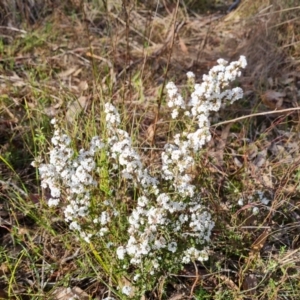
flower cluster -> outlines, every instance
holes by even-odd
[[[208,252],[206,247],[209,242],[214,223],[207,207],[203,204],[199,188],[194,185],[189,170],[194,167],[196,154],[211,139],[209,115],[211,111],[218,111],[224,103],[232,103],[243,96],[241,88],[228,89],[229,83],[241,75],[240,69],[246,66],[246,59],[242,56],[239,61],[228,64],[225,60],[220,59],[217,66],[211,69],[208,75],[203,75],[203,84],[194,84],[194,73],[187,73],[190,82],[194,85],[190,100],[186,102],[179,92],[175,84],[171,82],[166,86],[169,98],[168,106],[173,109],[171,118],[177,118],[181,113],[191,121],[186,130],[174,136],[174,142],[166,144],[161,154],[162,169],[160,174],[150,174],[149,170],[143,165],[141,157],[134,147],[130,135],[121,128],[121,118],[115,106],[109,103],[105,104],[106,137],[101,139],[97,136],[91,139],[89,150],[82,149],[76,153],[72,150],[71,138],[61,132],[54,119],[53,123],[55,128],[49,163],[39,165],[42,187],[50,189],[51,197],[48,202],[49,206],[57,206],[64,196],[64,215],[72,230],[77,230],[85,241],[89,242],[92,236],[98,234],[105,240],[105,234],[109,232],[108,224],[114,221],[113,216],[119,216],[117,201],[111,200],[102,201],[101,205],[96,207],[96,217],[93,217],[93,223],[102,226],[100,232],[93,232],[92,225],[86,232],[81,225],[90,212],[91,193],[97,190],[98,186],[94,178],[98,166],[95,160],[95,154],[100,151],[104,154],[108,170],[110,195],[114,197],[122,194],[116,187],[112,179],[116,173],[123,179],[125,193],[129,190],[134,191],[127,213],[128,217],[128,227],[124,233],[128,239],[122,244],[112,244],[109,234],[107,244],[115,246],[117,257],[124,268],[129,264],[136,266],[136,271],[132,279],[137,282],[146,276],[141,272],[146,270],[151,274],[167,268],[170,270],[191,261],[203,261],[208,259]],[[129,288],[125,287],[121,290],[126,296],[130,293]]]
[[[124,179],[128,179],[133,181],[136,185],[140,185],[145,191],[150,188],[157,192],[157,186],[158,182],[157,179],[149,175],[148,170],[144,168],[139,155],[132,146],[131,138],[127,132],[119,128],[120,122],[120,116],[115,107],[109,103],[105,103],[106,124],[106,128],[108,133],[107,148],[107,154],[109,158],[113,161],[113,169],[119,169],[119,165],[121,168],[121,174]]]
[[[174,145],[166,144],[162,157],[162,171],[164,179],[170,181],[175,188],[175,192],[179,193],[183,196],[188,196],[192,197],[194,193],[194,187],[190,183],[192,178],[187,174],[187,170],[194,164],[194,154],[200,150],[211,139],[209,115],[211,111],[217,112],[225,102],[231,104],[243,96],[242,88],[226,89],[232,81],[241,75],[241,68],[245,68],[247,64],[245,57],[241,56],[239,60],[228,64],[227,60],[221,59],[217,60],[218,64],[210,70],[208,75],[203,75],[203,80],[202,84],[195,84],[193,92],[187,106],[185,103],[177,88],[173,82],[168,83],[166,87],[169,97],[168,106],[174,108],[172,112],[172,117],[178,117],[180,109],[185,110],[183,113],[197,123],[196,130],[190,129],[174,136]],[[189,80],[193,80],[195,76],[191,71],[187,75]]]
[[[201,245],[209,241],[211,232],[214,225],[210,215],[201,204],[201,200],[199,196],[194,195],[195,186],[190,185],[190,192],[186,194],[186,187],[182,185],[182,192],[177,190],[175,194],[172,187],[165,192],[161,192],[159,185],[160,181],[149,174],[147,169],[145,169],[137,152],[133,149],[131,140],[127,132],[119,128],[120,124],[120,116],[115,108],[112,104],[105,104],[105,108],[108,137],[107,155],[113,162],[113,168],[118,170],[127,181],[131,181],[139,190],[139,195],[136,206],[132,211],[128,219],[129,223],[128,233],[129,237],[127,244],[117,247],[117,255],[120,260],[124,260],[127,254],[130,258],[130,263],[134,265],[145,265],[145,261],[151,266],[149,270],[151,273],[160,269],[162,264],[158,261],[162,261],[165,253],[177,254],[171,264],[181,264],[189,258],[192,259],[198,256],[201,260],[208,255],[196,256],[194,251],[180,252],[178,246],[189,239],[193,243]],[[178,165],[177,168],[184,170],[188,165],[192,165],[192,160],[185,160],[184,153],[175,150],[174,152],[170,151],[171,158],[176,156],[182,160],[183,166]],[[186,174],[186,181],[189,182],[189,176]],[[191,198],[186,201],[184,199],[188,196]]]
[[[98,136],[93,137],[90,143],[90,148],[87,150],[81,149],[76,156],[71,146],[71,140],[67,135],[62,133],[55,119],[50,122],[54,125],[55,130],[51,141],[53,147],[50,152],[50,160],[48,164],[39,164],[39,171],[41,178],[41,186],[44,188],[49,188],[51,197],[48,201],[49,207],[58,206],[63,195],[67,204],[64,210],[65,219],[71,224],[69,226],[71,230],[76,230],[80,232],[80,236],[88,242],[92,234],[84,231],[81,227],[79,220],[89,214],[90,198],[90,191],[96,187],[96,183],[91,173],[95,170],[96,166],[94,158],[95,153],[104,147],[104,145]],[[38,164],[35,161],[33,165]],[[61,194],[64,190],[64,195]]]
[[[218,111],[221,107],[223,101],[225,100],[231,104],[242,97],[243,93],[242,89],[238,87],[233,89],[224,89],[229,86],[230,82],[234,81],[237,77],[241,76],[241,68],[245,68],[247,64],[245,56],[241,56],[239,60],[228,64],[227,60],[221,59],[218,60],[218,65],[213,67],[210,71],[208,75],[203,75],[203,80],[202,84],[194,84],[194,91],[191,96],[191,98],[187,106],[185,103],[177,88],[173,82],[169,82],[166,87],[169,98],[168,102],[168,106],[174,108],[171,116],[175,119],[179,113],[179,109],[186,109],[186,106],[190,107],[190,111],[185,111],[185,115],[195,116],[198,121],[200,121],[199,128],[203,128],[202,124],[205,118],[203,117],[208,117],[209,111]],[[187,72],[188,80],[193,78],[196,76],[191,72]],[[202,119],[202,122],[198,119]]]
[[[128,230],[130,237],[126,246],[120,246],[117,250],[118,259],[123,259],[126,253],[131,257],[130,263],[134,265],[144,264],[146,260],[151,266],[150,273],[159,270],[162,265],[158,262],[163,260],[164,254],[169,253],[176,254],[171,262],[175,265],[184,263],[187,259],[189,252],[183,254],[180,250],[183,245],[188,246],[190,241],[199,245],[209,242],[214,223],[211,219],[211,216],[201,204],[200,197],[186,203],[177,195],[178,201],[174,201],[171,196],[165,193],[161,193],[156,197],[155,202],[143,196],[139,197],[137,206],[133,211],[129,219],[130,226]]]

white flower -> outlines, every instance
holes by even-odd
[[[142,196],[138,198],[138,205],[141,207],[145,207],[148,203],[149,201],[147,197],[143,196]]]
[[[50,198],[48,201],[48,206],[50,207],[57,206],[59,204],[60,200],[61,199]]]
[[[122,293],[125,295],[130,296],[132,289],[132,287],[128,286],[123,286],[122,289]]]
[[[136,274],[135,276],[134,274],[133,280],[136,281],[140,278],[141,275],[140,274]]]
[[[153,225],[160,224],[164,224],[166,219],[165,217],[165,213],[163,209],[159,208],[157,208],[151,207],[147,212],[146,214],[148,218],[148,224],[150,225],[155,224]]]
[[[240,56],[240,57],[239,61],[242,68],[245,68],[247,65],[246,57],[244,56]]]
[[[270,201],[270,200],[264,197],[261,199],[260,198],[261,203],[265,205],[268,205]]]
[[[117,252],[116,252],[119,259],[122,260],[124,259],[126,252],[125,248],[122,246],[120,246],[117,248]]]
[[[193,72],[189,71],[190,72],[186,72],[188,73],[186,74],[189,79],[191,78],[195,78],[195,74]]]
[[[259,212],[259,208],[257,207],[253,207],[253,210],[252,211],[253,215],[257,215]]]
[[[101,225],[105,225],[110,221],[110,217],[108,213],[105,211],[104,210],[101,214],[100,221]]]
[[[178,117],[179,113],[177,109],[174,109],[172,112],[171,117],[172,115],[172,119],[176,119]]]
[[[229,62],[221,58],[217,60],[217,63],[222,66],[226,66],[228,63]],[[216,68],[215,66],[214,68]]]
[[[74,221],[70,223],[69,227],[71,230],[75,230],[80,231],[81,230],[81,226],[75,221]]]
[[[159,267],[159,263],[157,259],[153,259],[152,261],[152,265],[154,269],[158,269]]]
[[[193,247],[192,247],[184,251],[184,255],[182,261],[185,264],[191,262],[189,261],[193,261],[197,260],[202,262],[208,260],[208,254],[206,250],[205,249],[200,251]]]
[[[120,117],[116,109],[112,104],[108,103],[106,103],[105,106],[106,120],[108,128],[111,128],[117,126],[120,122]]]
[[[256,192],[258,196],[258,197],[262,204],[267,205],[268,205],[271,200],[270,200],[265,197],[264,198],[264,193],[262,191],[258,191]]]
[[[106,245],[106,246],[108,249],[114,246],[114,243],[112,242],[108,242]]]
[[[99,234],[100,237],[104,236],[105,234],[109,232],[108,228],[106,227],[104,227],[100,229]]]
[[[243,198],[240,198],[238,201],[238,205],[241,206],[245,205],[244,204],[244,202]]]
[[[165,238],[161,236],[160,238],[154,241],[154,249],[158,249],[165,248],[166,246],[166,242]]]
[[[92,236],[92,234],[88,234],[82,231],[80,233],[81,238],[87,243],[90,243],[90,239]]]
[[[177,249],[177,243],[176,242],[172,242],[168,244],[168,249],[170,252],[175,253]]]

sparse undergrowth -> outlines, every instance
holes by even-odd
[[[142,4],[131,3],[125,8],[117,1],[103,13],[104,7],[88,1],[82,6],[68,2],[52,12],[40,8],[34,12],[47,18],[44,24],[35,23],[33,32],[30,26],[39,19],[34,15],[27,15],[30,22],[22,28],[17,21],[26,15],[14,15],[15,28],[1,27],[0,52],[0,99],[1,179],[0,218],[0,298],[13,299],[126,299],[135,293],[141,299],[298,299],[300,294],[299,279],[299,168],[299,117],[296,110],[299,100],[299,76],[291,71],[298,68],[290,59],[299,59],[296,6],[292,1],[284,7],[279,3],[269,16],[279,13],[282,23],[278,23],[278,47],[289,47],[287,53],[271,50],[278,59],[269,69],[262,63],[252,64],[258,53],[248,52],[250,64],[242,77],[235,81],[231,88],[242,87],[246,93],[243,99],[211,115],[209,120],[202,115],[197,126],[181,110],[172,112],[174,105],[184,110],[194,86],[190,80],[187,85],[183,75],[192,69],[196,75],[196,83],[214,65],[220,54],[231,57],[241,54],[220,45],[219,32],[206,33],[214,30],[209,21],[204,33],[199,31],[201,22],[191,17],[196,6],[181,5],[177,8],[170,1],[149,19]],[[53,128],[49,121],[55,117],[57,129],[66,134],[65,160],[79,165],[79,157],[83,158],[94,179],[83,189],[91,191],[88,208],[79,184],[55,174],[61,203],[46,189],[38,188],[45,177],[29,165],[39,155],[49,167],[49,150],[58,145],[59,134],[51,143]],[[196,209],[203,218],[194,223],[197,228],[204,219],[208,220],[201,230],[210,248],[199,248],[199,239],[177,237],[175,212],[181,213]],[[128,242],[128,233],[137,240],[146,237],[160,257],[155,270],[154,256],[143,260],[150,249]],[[204,132],[208,135],[189,161],[190,149],[184,147],[184,141],[197,141]],[[207,128],[195,139],[189,135],[174,138],[176,133],[203,128]],[[191,252],[183,252],[194,246],[203,251],[201,262],[191,259]],[[191,228],[187,229],[194,214],[190,211],[179,233],[190,233]],[[180,21],[189,14],[189,19],[182,28],[179,22],[173,33],[171,25],[175,18]],[[113,107],[104,108],[104,103],[112,103],[118,108],[121,124],[108,123],[119,118]],[[200,38],[206,39],[201,52],[194,56]],[[261,112],[266,114],[235,120],[238,116]],[[181,99],[174,85],[165,85],[170,80],[180,84]],[[269,75],[281,65],[286,74]],[[201,208],[193,199],[195,191],[201,198]],[[171,166],[172,151],[177,153],[177,162]],[[158,197],[161,202],[160,212],[154,205]],[[215,53],[209,57],[209,47],[215,47]],[[180,164],[181,153],[186,154],[184,164]],[[270,109],[287,111],[270,114]],[[158,225],[155,240],[150,238]],[[169,228],[161,225],[169,218]],[[96,154],[94,166],[90,154]],[[70,196],[78,202],[70,205]],[[272,18],[272,31],[277,24]],[[260,3],[252,5],[256,12]],[[166,90],[174,101],[169,102]],[[87,210],[92,216],[86,220]],[[177,174],[169,173],[175,167]],[[72,187],[79,189],[70,194]],[[248,1],[244,1],[240,14]],[[257,15],[259,22],[265,17]],[[286,46],[283,36],[286,29]],[[141,174],[145,181],[138,181]],[[289,14],[283,11],[289,6]],[[259,77],[257,71],[267,77]],[[233,121],[221,125],[221,121]],[[72,173],[78,166],[73,165]]]

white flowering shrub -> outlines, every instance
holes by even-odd
[[[92,138],[88,149],[75,150],[72,146],[72,141],[60,128],[56,120],[52,122],[55,129],[51,147],[49,163],[38,165],[42,187],[50,189],[51,197],[48,201],[49,206],[60,206],[71,230],[75,230],[85,242],[97,245],[99,236],[107,248],[97,249],[100,256],[102,251],[110,251],[122,270],[132,269],[131,277],[133,284],[138,287],[133,293],[139,294],[151,288],[161,273],[175,272],[184,264],[194,261],[204,261],[208,259],[208,248],[214,223],[208,208],[203,205],[201,198],[200,187],[196,186],[188,172],[195,164],[195,156],[204,145],[211,139],[209,113],[218,111],[223,105],[232,103],[242,97],[244,92],[239,88],[230,89],[229,84],[241,75],[241,69],[246,67],[246,59],[242,55],[238,61],[230,63],[222,59],[218,59],[218,65],[212,68],[208,75],[204,75],[202,84],[194,84],[194,73],[187,73],[189,82],[193,87],[191,98],[187,101],[182,97],[175,84],[171,82],[166,85],[168,96],[167,104],[172,110],[171,114],[172,118],[186,119],[187,128],[182,132],[175,134],[173,142],[166,144],[161,154],[161,174],[151,174],[145,166],[137,150],[133,147],[131,138],[121,125],[121,119],[116,107],[109,103],[104,104],[106,126],[101,137],[96,136]],[[132,295],[131,286],[123,286],[120,290],[127,297]],[[126,205],[121,200],[125,195],[131,199]],[[116,231],[119,236],[113,236]]]

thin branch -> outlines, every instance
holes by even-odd
[[[227,124],[232,123],[246,119],[253,117],[260,116],[270,115],[275,114],[285,113],[295,111],[300,110],[300,107],[293,107],[295,108],[291,108],[279,110],[275,110],[266,112],[256,113],[244,116],[239,117],[231,120],[220,122],[212,125],[210,126],[216,127]]]

